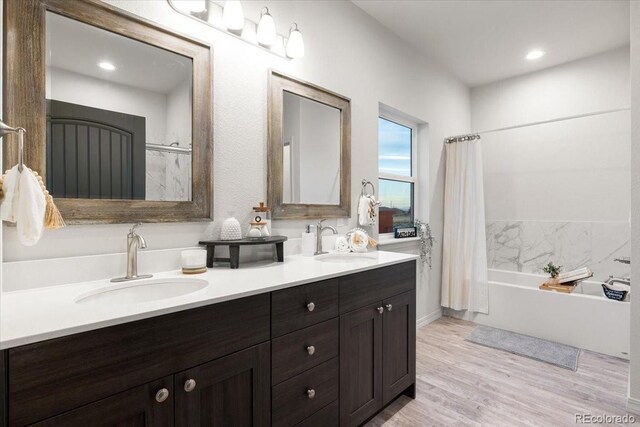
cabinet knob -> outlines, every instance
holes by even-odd
[[[313,355],[315,352],[315,346],[311,345],[306,347],[306,350],[309,355]]]
[[[308,389],[307,391],[307,395],[309,399],[313,399],[314,398],[316,393],[314,389]]]
[[[384,307],[378,307],[377,309],[378,313],[383,314],[384,310]]]
[[[387,304],[386,307],[387,310],[390,311],[392,310],[392,304]]]
[[[313,302],[309,302],[306,307],[309,312],[313,312],[315,308],[315,304]]]
[[[193,379],[188,379],[184,384],[184,389],[186,392],[190,392],[194,390],[196,386],[196,381]]]
[[[165,388],[161,388],[163,389],[158,390],[155,396],[155,400],[159,403],[166,401],[169,396],[169,390]]]

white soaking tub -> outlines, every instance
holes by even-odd
[[[626,301],[619,302],[607,299],[602,292],[601,283],[596,281],[584,281],[570,294],[541,290],[537,287],[546,280],[545,276],[501,270],[489,269],[489,315],[477,314],[470,319],[477,323],[516,332],[622,358],[629,359],[630,319],[630,304]]]

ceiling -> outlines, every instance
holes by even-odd
[[[47,23],[46,45],[47,49],[47,66],[56,67],[99,79],[166,94],[182,82],[191,80],[192,60],[177,54],[49,12],[46,17]],[[101,61],[107,61],[117,68],[113,71],[106,71],[97,66]]]
[[[472,87],[538,70],[628,45],[630,36],[629,23],[630,9],[628,0],[457,0],[444,1],[440,0],[351,0],[358,6],[404,40],[451,71],[466,84]],[[543,49],[547,54],[540,59],[533,61],[524,60],[524,56],[532,49]]]

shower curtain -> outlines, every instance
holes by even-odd
[[[446,161],[444,211],[443,252],[442,287],[441,305],[455,310],[467,310],[471,312],[488,313],[488,279],[486,246],[483,177],[480,138],[468,140],[464,140],[445,144]]]

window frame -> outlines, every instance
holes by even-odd
[[[383,119],[407,128],[411,129],[411,175],[407,176],[385,173],[381,173],[379,163],[380,159],[379,146],[379,131],[377,132],[378,150],[377,160],[378,164],[378,190],[380,187],[380,179],[410,183],[413,185],[412,204],[413,221],[417,215],[417,208],[419,205],[418,196],[419,192],[417,191],[419,182],[417,168],[418,164],[417,160],[418,154],[418,128],[419,124],[400,115],[381,109],[378,115],[378,119]],[[385,233],[380,233],[378,224],[379,237],[392,238],[394,234],[393,232]]]

